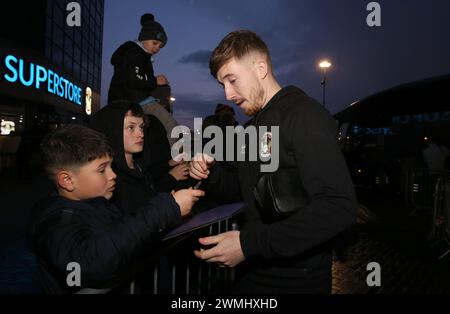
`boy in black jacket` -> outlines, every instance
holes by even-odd
[[[152,14],[146,13],[141,18],[141,23],[142,27],[137,41],[128,41],[121,45],[114,53],[111,59],[111,63],[114,67],[114,74],[110,84],[108,95],[108,103],[118,100],[126,100],[135,102],[139,102],[152,95],[152,91],[158,86],[170,83],[164,75],[159,75],[155,76],[152,63],[153,57],[167,44],[167,36],[163,27],[154,18]]]
[[[116,101],[103,108],[92,117],[90,126],[97,131],[103,133],[111,144],[114,153],[113,170],[117,173],[116,190],[112,202],[128,213],[133,213],[139,208],[160,192],[170,192],[176,189],[177,181],[180,177],[176,172],[183,172],[187,175],[189,170],[187,165],[179,165],[171,170],[168,161],[171,158],[166,156],[165,165],[160,164],[166,147],[161,147],[157,142],[159,135],[145,132],[144,112],[139,104],[127,101]],[[161,168],[161,172],[157,178],[153,177],[151,169],[155,164]],[[149,127],[155,128],[153,119]]]
[[[75,125],[69,125],[46,136],[41,145],[44,166],[50,178],[56,185],[56,191],[37,204],[33,210],[29,230],[30,247],[37,257],[44,289],[48,293],[74,293],[84,288],[99,289],[107,289],[115,286],[127,277],[133,269],[133,264],[142,258],[148,257],[152,252],[152,246],[158,243],[165,231],[171,228],[181,221],[181,217],[189,213],[193,204],[204,193],[200,191],[179,192],[172,194],[159,194],[146,204],[137,210],[134,216],[124,214],[108,201],[113,195],[116,176],[111,167],[113,153],[111,148],[103,135],[86,127]],[[78,264],[80,269],[80,286],[71,287],[67,279],[70,273],[67,268],[74,263]]]

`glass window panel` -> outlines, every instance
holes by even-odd
[[[83,44],[82,48],[83,52],[87,53],[89,52],[89,48],[88,41],[86,38],[83,38]]]
[[[52,14],[54,2],[53,0],[47,0],[47,6],[46,10],[48,15],[51,16],[52,16]]]
[[[56,24],[61,27],[62,27],[65,25],[65,21],[66,17],[65,16],[65,12],[62,8],[58,6],[54,6],[53,15],[53,19]]]
[[[81,67],[79,63],[75,62],[73,64],[73,68],[74,76],[79,79],[80,79],[80,77]]]
[[[82,33],[81,28],[76,28],[74,31],[74,40],[77,44],[81,45],[82,39]]]
[[[71,27],[66,24],[64,29],[64,33],[66,38],[70,38],[71,40],[73,39],[73,35],[74,29],[76,27]]]
[[[62,50],[58,47],[54,45],[53,44],[52,51],[52,59],[55,64],[59,66],[62,66],[63,60],[63,54]]]
[[[95,28],[95,20],[93,15],[91,15],[90,18],[90,26],[91,30],[94,30]]]
[[[61,29],[58,26],[54,25],[53,30],[53,38],[52,38],[54,43],[61,47],[63,47],[63,33]]]
[[[87,71],[83,69],[82,68],[81,75],[81,79],[82,83],[86,84],[87,80]]]
[[[47,16],[46,19],[46,34],[49,36],[51,36],[52,32],[52,26],[53,22],[49,16]]]
[[[75,62],[81,63],[81,50],[79,46],[75,44],[73,57]]]
[[[52,43],[50,39],[51,38],[46,37],[45,42],[45,56],[49,59],[51,59]]]
[[[70,75],[73,71],[73,61],[71,57],[67,54],[65,54],[64,57],[64,68]]]
[[[97,2],[97,10],[100,12],[104,11],[103,10],[103,0],[99,0],[95,2]]]
[[[89,53],[89,58],[92,60],[94,60],[95,56],[95,51],[93,47],[94,46],[90,46]]]
[[[93,86],[94,82],[94,78],[92,74],[91,75],[90,73],[89,78],[88,84],[91,86]]]
[[[88,67],[88,59],[87,55],[83,53],[82,55],[81,64],[83,68],[87,69]]]
[[[71,55],[72,57],[73,53],[73,41],[69,38],[66,37],[65,40],[64,44],[64,48],[65,52]]]

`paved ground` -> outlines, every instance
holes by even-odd
[[[436,258],[448,248],[439,245],[433,248],[427,246],[426,238],[429,219],[427,213],[419,212],[412,216],[408,216],[408,210],[399,199],[379,194],[374,197],[365,191],[359,191],[359,201],[367,208],[360,211],[358,223],[348,241],[345,253],[346,260],[335,260],[333,267],[333,293],[338,294],[450,294],[450,254],[443,261]],[[0,214],[0,294],[33,294],[41,292],[34,258],[27,249],[24,233],[29,210],[31,206],[47,188],[45,181],[26,181],[9,178],[0,178],[0,198],[2,204]],[[365,281],[369,272],[365,268],[369,262],[377,262],[381,267],[381,287],[369,287]]]
[[[449,269],[449,260],[441,262],[415,257],[405,252],[391,246],[387,242],[381,241],[366,234],[362,233],[358,237],[358,241],[353,245],[349,251],[349,260],[344,262],[335,261],[333,265],[333,293],[338,294],[450,294]],[[366,279],[370,272],[366,270],[366,266],[372,262],[378,262],[381,268],[381,287],[369,287],[366,283]]]
[[[335,260],[333,267],[333,293],[338,294],[450,294],[450,254],[441,260],[437,258],[450,248],[442,242],[432,247],[426,242],[429,223],[429,218],[426,213],[420,212],[411,217],[407,215],[408,210],[400,201],[387,198],[377,200],[363,197],[362,203],[366,202],[368,210],[360,214],[361,219],[355,230],[355,234],[346,252],[346,261]],[[372,262],[377,262],[381,268],[381,287],[369,287],[365,281],[371,271],[366,270],[367,265]],[[393,213],[394,208],[398,210]]]

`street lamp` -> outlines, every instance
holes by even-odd
[[[332,64],[327,60],[324,60],[319,63],[319,67],[323,70],[323,81],[322,79],[321,84],[323,87],[323,104],[325,107],[325,97],[326,79],[326,73],[327,69],[331,67]]]

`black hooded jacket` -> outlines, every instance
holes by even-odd
[[[142,153],[134,155],[135,169],[129,169],[125,158],[123,136],[124,120],[129,104],[128,102],[115,102],[103,108],[92,117],[91,124],[92,128],[106,135],[112,147],[115,154],[112,166],[114,171],[117,175],[116,182],[116,188],[112,200],[119,208],[129,213],[134,213],[136,209],[146,204],[149,200],[160,192],[170,192],[172,187],[176,184],[176,180],[168,174],[155,183],[149,170],[155,162],[159,162],[159,158],[157,158],[158,151],[150,152],[148,145],[144,145],[144,149]],[[150,137],[146,136],[144,141],[150,141]]]
[[[181,221],[179,206],[169,194],[161,194],[155,197],[144,206],[136,210],[135,216],[123,214],[118,208],[102,197],[81,201],[74,201],[59,196],[55,191],[33,207],[28,233],[28,237],[31,249],[36,255],[45,292],[58,294],[67,293],[73,293],[83,288],[100,289],[110,288],[131,278],[135,263],[153,253],[156,244],[160,241],[163,234]],[[81,287],[70,288],[65,281],[71,272],[67,270],[69,263],[78,263],[80,267]]]
[[[114,67],[114,73],[110,85],[108,95],[108,103],[118,100],[126,100],[135,102],[139,102],[151,95],[152,90],[158,85],[154,74],[152,62],[152,55],[147,52],[135,42],[131,41],[127,41],[118,48],[114,53],[111,59],[111,63]]]
[[[253,191],[261,175],[261,161],[238,162],[238,174],[223,170],[217,162],[204,186],[206,192],[235,202],[242,197],[247,206],[244,212],[246,221],[240,232],[240,241],[243,252],[247,260],[242,266],[246,271],[241,282],[246,283],[237,292],[256,293],[322,293],[331,292],[331,263],[332,239],[341,232],[356,222],[357,202],[351,178],[336,139],[336,124],[331,115],[319,104],[298,88],[290,86],[282,89],[269,102],[250,122],[255,127],[268,126],[279,126],[279,168],[290,169],[297,174],[308,200],[306,205],[302,207],[293,215],[280,221],[268,221],[264,219],[257,207]]]
[[[169,160],[171,160],[171,148],[167,138],[167,134],[163,125],[158,118],[150,114],[146,116],[147,124],[144,143],[145,141],[144,153],[148,155],[150,171],[156,182],[156,188],[161,191],[169,192],[177,187],[177,180],[168,173],[170,171]]]

